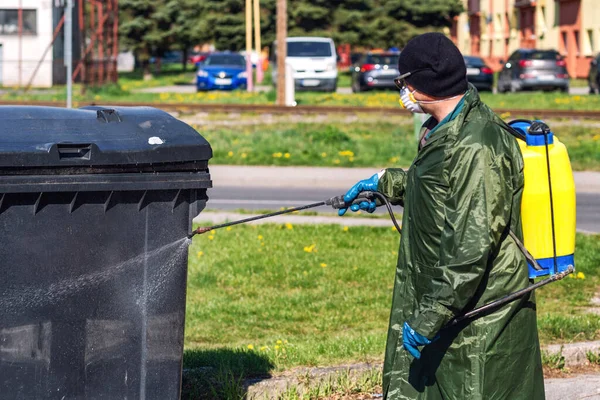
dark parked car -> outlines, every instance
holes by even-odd
[[[566,69],[566,63],[562,56],[554,50],[521,49],[514,52],[507,61],[499,75],[498,84],[498,92],[515,92],[523,90],[560,90],[567,93],[569,89],[569,76]]]
[[[599,70],[600,58],[600,54],[591,60],[590,70],[588,77],[588,81],[590,92],[590,94],[597,94],[600,90],[600,77]]]
[[[365,55],[356,63],[352,72],[352,92],[358,92],[377,88],[392,89],[397,89],[394,80],[399,74],[398,67],[398,61],[399,53],[369,53]]]
[[[161,64],[171,64],[182,63],[183,61],[183,52],[181,51],[167,51],[162,55],[161,60]],[[150,59],[150,63],[152,64],[156,63],[157,59],[157,57],[151,57]]]
[[[464,56],[467,73],[467,77],[468,81],[481,91],[492,91],[493,87],[493,70],[486,65],[482,58],[471,56]]]

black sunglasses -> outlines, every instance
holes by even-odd
[[[406,80],[406,78],[418,72],[430,69],[431,68],[422,68],[414,71],[405,73],[400,75],[393,80],[397,88],[400,90],[404,89],[407,85]]]
[[[394,78],[394,80],[393,80],[397,88],[400,90],[404,89],[407,85],[405,79],[401,76]]]

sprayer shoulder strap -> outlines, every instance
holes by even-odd
[[[519,249],[524,255],[529,264],[537,271],[541,271],[542,269],[537,262],[533,256],[529,252],[521,241],[511,229],[509,232],[509,236],[512,238]]]

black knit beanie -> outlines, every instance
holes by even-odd
[[[436,97],[449,97],[465,93],[468,87],[466,75],[466,68],[463,56],[451,40],[441,33],[426,33],[411,39],[400,53],[398,66],[400,74],[413,73],[404,79],[419,92]]]

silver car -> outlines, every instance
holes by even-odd
[[[369,53],[363,56],[354,66],[352,70],[352,91],[355,93],[375,89],[397,89],[393,79],[399,75],[398,64],[399,52],[385,52],[383,53]]]
[[[497,90],[501,93],[509,91],[514,92],[525,90],[559,90],[563,92],[568,92],[569,88],[569,76],[566,67],[566,63],[562,56],[554,50],[520,49],[513,53],[505,64],[498,78]]]

